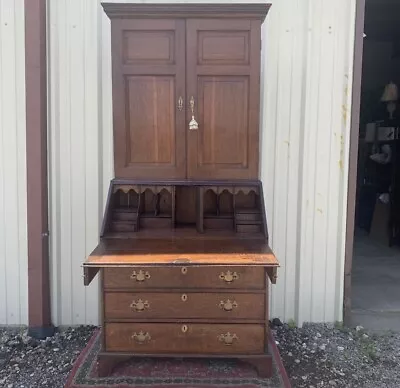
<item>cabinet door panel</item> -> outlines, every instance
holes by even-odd
[[[121,178],[158,179],[173,178],[185,178],[186,171],[185,110],[178,107],[179,97],[185,98],[185,22],[181,20],[121,20],[113,24],[113,77],[114,127],[115,137],[114,148],[115,176]]]
[[[127,94],[126,99],[128,107],[127,116],[127,126],[129,143],[126,144],[127,150],[127,156],[126,158],[128,165],[134,165],[136,169],[140,167],[155,166],[162,167],[175,165],[175,138],[173,135],[175,132],[175,107],[174,76],[129,76],[126,78],[127,90]]]
[[[194,116],[199,125],[197,130],[188,130],[188,177],[200,179],[258,179],[259,127],[259,115],[260,25],[260,21],[226,20],[222,21],[187,19],[187,97],[193,96],[195,101]],[[187,124],[191,118],[190,110],[187,117]]]
[[[202,118],[202,124],[198,132],[197,165],[200,168],[215,168],[226,169],[235,168],[240,169],[248,167],[248,90],[248,77],[212,77],[207,76],[198,78],[198,110],[199,118]]]

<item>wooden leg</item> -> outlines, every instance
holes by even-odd
[[[114,368],[120,363],[128,360],[132,357],[128,356],[117,356],[103,355],[99,354],[97,358],[97,362],[98,376],[101,377],[106,377],[110,376]]]
[[[259,377],[263,377],[268,378],[272,377],[272,356],[270,355],[265,355],[263,356],[258,356],[258,357],[242,359],[242,361],[246,362],[254,366],[256,369],[258,373]]]

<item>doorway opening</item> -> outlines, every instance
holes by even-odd
[[[400,329],[400,140],[400,2],[396,0],[365,0],[365,13],[360,106],[358,150],[357,181],[355,212],[355,223],[351,283],[351,324],[373,329]]]

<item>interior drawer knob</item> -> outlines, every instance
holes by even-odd
[[[232,334],[229,332],[225,333],[227,334],[222,334],[218,336],[219,341],[222,342],[223,342],[224,345],[229,346],[233,345],[234,341],[237,340],[235,341],[239,340],[238,336],[234,333]]]
[[[133,272],[130,277],[133,280],[135,280],[139,282],[142,282],[151,277],[149,272],[147,271],[139,270],[138,272],[134,271]]]
[[[232,311],[233,309],[238,307],[238,303],[236,301],[232,301],[229,299],[224,302],[225,301],[221,301],[219,305],[220,308],[226,311]]]
[[[147,332],[139,331],[141,332],[137,333],[136,332],[132,335],[132,339],[134,339],[137,343],[142,344],[147,342],[151,340],[151,337],[149,333]]]
[[[136,300],[138,301],[132,301],[131,306],[130,304],[131,309],[132,309],[138,312],[141,312],[150,307],[150,303],[149,305],[148,301],[144,301],[141,299]]]
[[[230,283],[234,281],[235,280],[239,279],[239,274],[236,272],[232,272],[228,270],[226,273],[222,272],[221,273],[219,276],[219,280],[220,279],[226,282],[226,283]]]

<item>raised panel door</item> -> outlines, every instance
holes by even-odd
[[[193,98],[194,104],[193,113],[188,109],[187,122],[191,120],[193,115],[198,124],[198,129],[187,130],[188,178],[201,179],[258,179],[259,141],[259,110],[260,32],[261,21],[257,20],[224,20],[190,19],[186,21],[187,39],[187,99]]]
[[[113,86],[114,136],[114,152],[115,174],[117,178],[159,179],[186,178],[185,109],[179,106],[179,102],[185,100],[185,20],[125,20],[121,19],[113,22]]]

